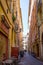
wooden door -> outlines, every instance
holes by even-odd
[[[5,52],[5,54],[7,59],[8,55],[8,39],[4,34],[0,32],[0,59],[2,57]]]

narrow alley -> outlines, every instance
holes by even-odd
[[[0,0],[0,65],[43,65],[43,0]]]
[[[27,52],[23,55],[25,56],[22,58],[20,63],[18,64],[21,65],[43,65],[43,62],[37,59]]]

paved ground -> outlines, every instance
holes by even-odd
[[[22,58],[20,63],[18,64],[21,65],[43,65],[43,62],[40,61],[36,59],[30,55],[26,52],[23,58]]]

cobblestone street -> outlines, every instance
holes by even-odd
[[[43,65],[43,62],[40,61],[30,55],[31,54],[26,53],[23,58],[22,58],[20,63],[18,64],[21,65]]]

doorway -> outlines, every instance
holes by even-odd
[[[42,34],[42,57],[43,55],[43,32]]]
[[[8,58],[8,37],[6,36],[1,32],[0,33],[0,59],[3,55],[4,52],[6,54],[6,58]]]
[[[39,57],[39,44],[36,45],[37,53],[37,57]]]

